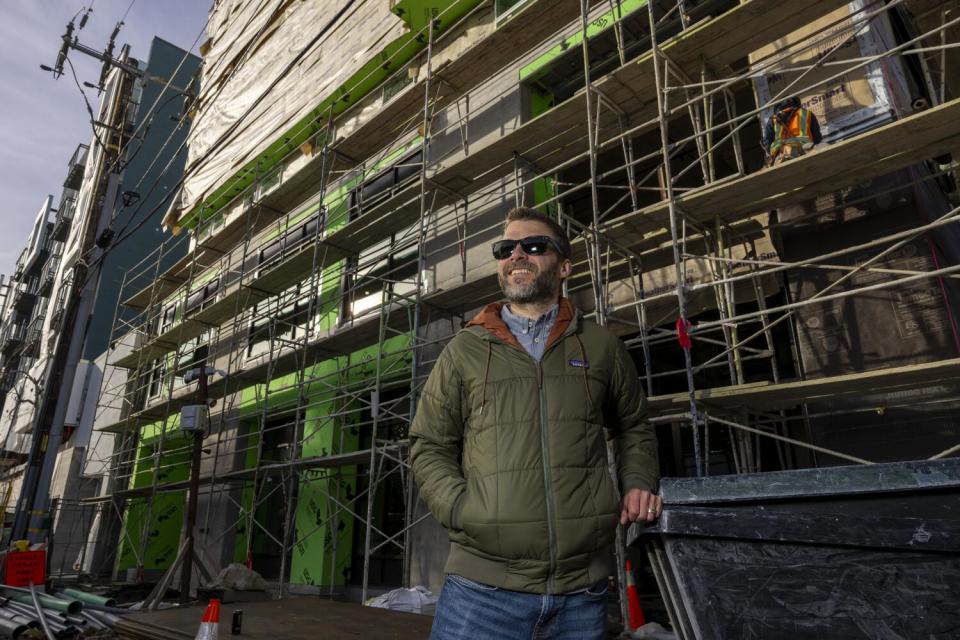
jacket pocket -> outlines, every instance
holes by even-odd
[[[459,504],[455,506],[457,510],[454,519],[457,531],[460,536],[459,542],[477,551],[498,556],[499,551],[497,531],[499,526],[495,516],[497,512],[492,503],[494,499],[489,486],[495,486],[496,475],[482,477],[474,476],[468,477],[467,487]]]
[[[467,487],[458,496],[455,500],[451,508],[450,515],[450,524],[449,528],[458,530],[462,529],[461,520],[461,515],[463,504],[465,500],[467,492]]]
[[[617,496],[616,490],[608,468],[598,469],[597,475],[600,479],[599,486],[600,494],[597,501],[598,507],[601,511],[601,516],[613,513],[619,516],[619,511],[620,505]]]

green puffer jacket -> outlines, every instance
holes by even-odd
[[[638,375],[623,343],[608,331],[581,317],[566,299],[561,299],[559,312],[540,364],[525,352],[500,317],[501,302],[486,307],[444,349],[426,383],[410,433],[412,469],[424,501],[449,532],[452,547],[445,570],[486,584],[529,593],[564,593],[595,584],[611,574],[612,545],[620,510],[607,464],[604,427],[614,439],[621,491],[637,488],[655,490],[658,480],[655,432],[645,418],[645,402]]]

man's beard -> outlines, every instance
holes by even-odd
[[[551,266],[544,268],[538,272],[537,267],[528,261],[520,261],[506,264],[498,273],[499,284],[508,302],[518,304],[543,303],[555,301],[559,293],[557,288],[559,265],[559,261],[555,261]],[[522,284],[510,284],[507,272],[518,268],[525,268],[536,274],[532,281]]]

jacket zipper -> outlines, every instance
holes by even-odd
[[[549,441],[546,406],[546,396],[543,383],[543,373],[541,361],[537,361],[540,425],[543,470],[544,476],[545,500],[547,515],[549,558],[549,567],[547,583],[547,593],[551,594],[555,592],[554,585],[557,561],[556,540],[555,508],[552,484]]]
[[[547,584],[547,593],[552,595],[555,591],[555,578],[557,563],[557,554],[555,508],[551,474],[550,454],[546,406],[546,398],[543,381],[542,361],[553,348],[569,335],[567,331],[557,341],[545,350],[539,361],[535,359],[523,349],[518,349],[522,354],[535,362],[537,370],[539,405],[540,418],[539,422],[544,473],[545,500],[547,515],[549,559],[549,566]]]

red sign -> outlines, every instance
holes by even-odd
[[[4,584],[19,587],[28,587],[31,581],[36,585],[43,585],[45,581],[45,572],[46,554],[45,550],[19,552],[13,551],[6,553],[6,565],[4,577]]]

